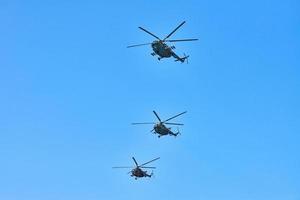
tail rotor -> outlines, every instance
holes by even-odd
[[[153,178],[155,177],[153,172],[153,170],[149,176],[150,178],[154,177]]]
[[[184,62],[186,60],[187,65],[189,63],[188,60],[189,56],[187,56],[184,52],[184,58],[183,56]]]

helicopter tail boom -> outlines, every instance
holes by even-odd
[[[186,56],[185,54],[184,57],[179,57],[178,55],[178,57],[175,61],[175,62],[179,61],[183,63],[184,63],[186,59],[187,63],[188,63],[188,61],[189,55]]]
[[[175,133],[171,131],[170,130],[169,134],[175,136],[173,137],[177,137],[180,133],[181,134],[178,128],[177,127],[177,132]]]

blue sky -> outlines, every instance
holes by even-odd
[[[65,200],[128,199],[189,199],[220,200],[261,199],[289,200],[300,199],[300,146],[300,100],[299,39],[300,29],[299,2],[295,0],[211,1],[92,1],[29,1],[5,0],[0,2],[0,135],[0,199],[11,200],[44,200],[61,199]],[[189,65],[176,63],[171,59],[159,61],[150,55],[151,47],[125,49],[128,44],[151,42],[153,38],[136,28],[141,25],[161,37],[165,36],[183,20],[188,21],[171,39],[199,38],[198,42],[176,43],[176,53],[190,55]],[[164,137],[160,139],[149,133],[151,126],[130,126],[131,121],[155,121],[152,110],[156,110],[164,119],[183,111],[189,111],[175,121],[185,123],[180,138]],[[135,156],[141,163],[160,155],[161,159],[152,164],[157,167],[154,178],[136,181],[127,175],[127,170],[112,170],[112,166],[133,164],[130,156]]]

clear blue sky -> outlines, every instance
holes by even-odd
[[[300,71],[299,66],[300,4],[298,0],[206,1],[136,1],[39,1],[1,0],[0,8],[0,199],[11,200],[91,200],[118,199],[129,200],[136,199],[151,200],[155,199],[230,200],[250,199],[261,200],[300,200]],[[200,38],[198,42],[176,43],[176,51],[179,55],[190,54],[189,65],[176,63],[172,59],[159,61],[150,55],[150,46],[126,49],[126,45],[153,41],[151,37],[136,28],[142,26],[163,37],[184,20],[188,21],[171,39],[193,37]],[[185,123],[180,138],[164,137],[160,139],[149,133],[151,126],[131,126],[130,122],[155,120],[152,110],[157,110],[164,119],[187,109],[188,113],[175,121]],[[111,166],[132,164],[131,155],[141,162],[160,156],[160,160],[152,164],[157,167],[154,179],[144,179],[136,181],[126,174],[128,170],[112,170]]]

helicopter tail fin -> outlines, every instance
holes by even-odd
[[[154,176],[153,170],[149,176],[150,178]]]
[[[176,137],[180,134],[181,134],[178,128],[177,127],[177,132],[173,135]]]

